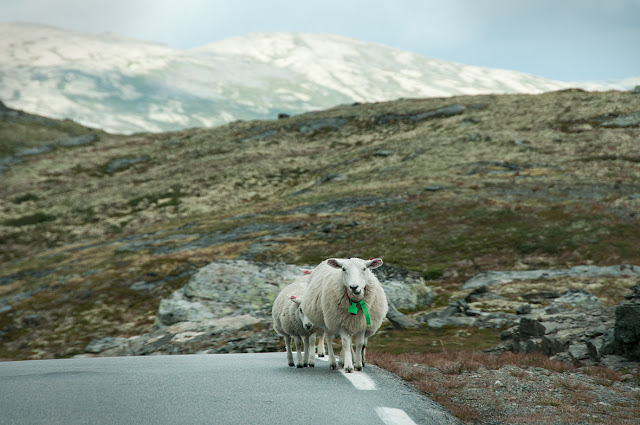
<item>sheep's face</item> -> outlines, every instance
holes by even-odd
[[[297,306],[297,310],[296,314],[302,324],[303,328],[308,331],[312,329],[313,328],[313,324],[308,318],[305,314],[302,307],[302,299],[298,297],[292,296],[290,298]]]
[[[341,270],[341,276],[342,282],[345,287],[350,298],[355,301],[359,300],[363,298],[368,277],[369,270],[374,269],[382,265],[382,259],[376,258],[367,261],[356,258],[350,259],[328,259],[327,264],[333,268]]]

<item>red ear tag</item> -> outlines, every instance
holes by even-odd
[[[376,259],[374,258],[370,258],[370,261]]]
[[[310,274],[310,271],[309,270],[305,270],[304,273],[304,274],[308,274],[306,275]]]
[[[291,296],[290,299],[292,299],[292,300],[297,298],[295,296]]]

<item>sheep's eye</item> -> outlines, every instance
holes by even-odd
[[[300,310],[300,313],[304,313],[303,312],[302,308],[298,309]]]

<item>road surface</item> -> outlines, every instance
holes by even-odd
[[[367,366],[364,372],[346,373],[329,369],[326,361],[318,361],[315,368],[291,368],[287,366],[285,353],[235,354],[94,358],[9,362],[0,362],[0,424],[14,425],[29,424],[128,424],[306,424],[390,425],[435,424],[458,424],[457,420],[441,407],[418,393],[394,375],[373,366]]]

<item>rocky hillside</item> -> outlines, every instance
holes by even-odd
[[[6,359],[65,357],[83,353],[89,342],[105,337],[124,338],[152,333],[161,301],[187,284],[192,275],[215,260],[243,260],[313,265],[330,256],[382,257],[388,265],[415,272],[426,281],[435,296],[433,304],[414,307],[420,310],[443,307],[460,298],[463,284],[479,272],[498,270],[564,269],[580,265],[639,265],[640,161],[636,144],[640,136],[640,95],[632,92],[591,92],[570,90],[535,95],[466,96],[351,105],[269,121],[237,121],[221,127],[156,134],[116,136],[68,123],[53,123],[5,108],[1,112],[0,139],[9,141],[0,158],[0,357]],[[610,305],[620,302],[633,282],[625,281]],[[502,305],[505,313],[516,314],[514,303]]]

